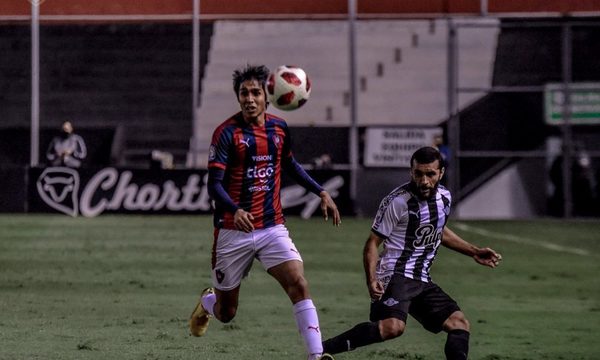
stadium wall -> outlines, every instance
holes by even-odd
[[[391,0],[381,0],[377,1],[359,0],[356,5],[359,16],[386,16],[384,17],[444,14],[466,14],[477,15],[483,13],[497,14],[504,13],[538,13],[571,14],[581,12],[600,12],[600,0],[565,1],[561,0],[549,0],[545,1],[531,0],[487,0],[487,8],[482,8],[481,0],[407,0],[403,1]],[[262,0],[253,1],[239,0],[201,0],[200,11],[204,18],[258,17],[263,18],[271,16],[303,17],[312,16],[346,16],[348,0],[310,0],[298,1]],[[36,0],[41,4],[40,15],[191,15],[193,4],[192,0],[179,0],[163,1],[159,0],[131,1],[112,0],[98,1],[70,0]],[[0,16],[27,16],[30,12],[30,2],[25,0],[4,0],[0,6]]]
[[[0,185],[5,190],[0,196],[0,212],[57,213],[73,216],[95,217],[104,214],[211,214],[212,208],[206,185],[208,175],[206,170],[167,170],[108,167],[75,169],[63,167],[10,167],[0,169]],[[285,176],[281,192],[281,201],[287,215],[297,215],[307,218],[320,211],[320,199]],[[353,209],[349,195],[349,181],[350,175],[348,171],[314,170],[309,173],[331,194],[343,215],[353,215]]]

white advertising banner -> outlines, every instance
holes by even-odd
[[[432,146],[435,136],[442,135],[443,130],[439,127],[370,127],[366,129],[365,138],[364,165],[372,167],[410,167],[410,159],[414,151],[424,146]]]

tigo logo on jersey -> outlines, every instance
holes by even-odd
[[[270,178],[271,178],[274,172],[273,164],[269,164],[265,167],[261,167],[255,166],[251,168],[248,168],[246,174],[247,178],[253,179],[257,178],[262,181],[260,182],[265,182]]]
[[[268,183],[269,179],[273,176],[274,172],[273,164],[269,163],[266,167],[260,167],[256,166],[247,169],[247,173],[246,174],[247,178],[252,179],[258,179],[261,184],[259,185],[254,185],[249,187],[248,191],[252,192],[269,191],[271,188]]]

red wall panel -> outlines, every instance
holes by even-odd
[[[498,13],[515,12],[553,12],[566,13],[573,12],[596,11],[600,11],[600,0],[579,0],[575,1],[555,0],[529,0],[525,1],[521,0],[488,0],[489,4],[488,6],[490,12]]]
[[[40,14],[45,15],[151,15],[174,14],[191,14],[193,0],[106,0],[98,1],[80,0],[0,0],[0,15],[29,15],[31,6],[29,1],[40,2]],[[330,15],[341,15],[347,13],[347,0],[201,0],[201,14],[217,18],[221,15],[225,17],[248,16],[258,17],[279,14],[279,15],[300,16],[313,14]],[[366,15],[379,14],[444,14],[448,13],[469,14],[478,14],[480,10],[480,0],[357,0],[358,13]],[[576,1],[554,0],[488,0],[488,9],[490,13],[534,12],[557,12],[562,13],[590,11],[600,12],[600,0],[580,0]]]

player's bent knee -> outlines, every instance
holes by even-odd
[[[465,316],[461,311],[456,311],[448,317],[448,318],[444,323],[444,331],[459,330],[457,329],[463,330],[470,331],[470,324],[468,320]]]
[[[295,302],[305,299],[309,297],[308,284],[307,280],[302,276],[300,276],[295,278],[291,281],[285,286],[285,290],[291,300]]]
[[[405,329],[405,323],[398,319],[392,318],[391,319],[387,319],[380,321],[380,329],[381,337],[385,340],[393,339],[402,335]]]

